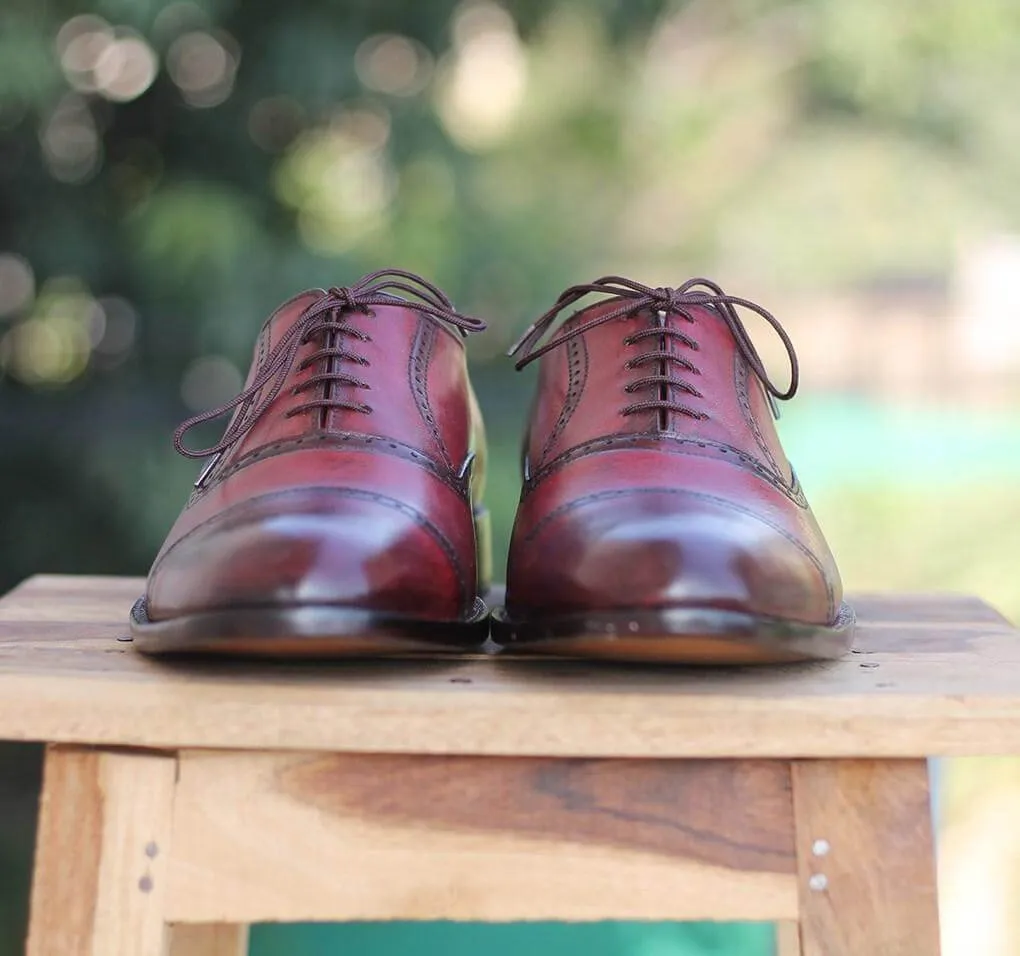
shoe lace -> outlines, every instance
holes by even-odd
[[[533,323],[509,351],[508,356],[521,355],[515,366],[519,370],[566,342],[613,320],[647,309],[658,312],[658,326],[630,334],[624,340],[624,345],[631,346],[643,341],[654,343],[654,348],[625,362],[626,369],[652,365],[659,371],[626,385],[627,393],[655,388],[659,397],[631,404],[622,410],[625,415],[651,410],[660,412],[673,411],[699,419],[708,418],[706,414],[675,398],[675,390],[696,397],[704,397],[694,384],[673,371],[679,368],[690,375],[700,375],[700,370],[690,359],[671,350],[671,341],[678,341],[693,353],[700,349],[698,342],[684,330],[666,325],[666,316],[679,315],[692,324],[696,321],[691,311],[695,307],[711,308],[727,325],[741,353],[771,399],[785,401],[795,396],[799,383],[799,365],[792,341],[778,320],[766,309],[752,301],[725,293],[719,285],[707,278],[693,278],[676,287],[651,287],[624,277],[606,276],[589,283],[572,286],[561,294],[552,308]],[[778,335],[788,355],[790,366],[790,384],[782,390],[772,380],[738,313],[737,308],[746,309],[762,317]],[[542,340],[558,316],[573,304],[593,293],[605,295],[605,302],[620,302],[618,307],[562,332],[543,345]]]
[[[174,448],[187,458],[203,458],[220,455],[246,435],[277,398],[288,380],[300,349],[310,341],[318,339],[322,346],[296,365],[299,372],[325,360],[324,370],[306,378],[290,390],[295,395],[321,388],[318,396],[289,409],[284,415],[291,417],[313,409],[338,408],[368,414],[373,410],[368,404],[346,398],[336,392],[335,385],[364,390],[370,388],[367,383],[341,368],[344,361],[365,367],[370,364],[368,359],[344,344],[346,337],[361,341],[372,341],[368,335],[343,320],[345,313],[360,312],[372,315],[372,306],[397,306],[410,307],[451,325],[465,335],[487,328],[483,321],[457,312],[449,299],[437,286],[410,272],[393,269],[377,271],[364,276],[351,286],[332,287],[304,311],[287,330],[262,362],[250,384],[236,396],[223,404],[194,416],[181,423],[174,435]],[[192,449],[185,446],[184,438],[192,427],[223,417],[237,409],[241,409],[228,426],[220,440],[207,448]],[[411,295],[410,301],[398,293]]]

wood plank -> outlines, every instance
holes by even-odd
[[[423,919],[489,920],[714,919],[754,920],[796,917],[797,897],[788,763],[772,762],[601,761],[597,760],[184,752],[181,756],[168,915],[171,920],[218,922]]]
[[[796,761],[793,768],[803,956],[859,956],[865,952],[894,956],[938,956],[939,932],[935,863],[926,762],[916,761]]]
[[[170,936],[168,956],[248,956],[249,927],[245,925],[213,924],[175,924],[170,927]]]
[[[145,579],[106,576],[37,575],[25,581],[6,595],[0,603],[0,621],[46,622],[51,621],[72,621],[80,623],[126,623],[131,606],[145,591]]]
[[[799,924],[795,921],[783,921],[776,924],[775,952],[777,956],[802,956]]]
[[[163,906],[166,892],[176,759],[170,756],[51,747],[47,750],[33,881],[28,956],[163,956],[165,945]]]
[[[257,674],[226,666],[215,677],[198,669],[166,669],[164,676],[90,675],[84,666],[75,675],[0,673],[0,739],[136,746],[172,749],[179,747],[433,753],[662,757],[752,757],[963,756],[1020,752],[1020,697],[1011,687],[1020,668],[999,666],[998,687],[955,694],[935,684],[906,693],[893,688],[824,696],[806,673],[800,681],[785,677],[774,686],[787,696],[742,693],[742,674],[699,677],[684,673],[633,674],[625,671],[592,673],[582,665],[516,667],[511,675],[489,664],[471,663],[322,667],[318,672],[268,668]]]
[[[1007,619],[997,610],[978,598],[970,595],[950,593],[917,593],[888,592],[884,593],[856,594],[848,598],[860,618],[874,623],[943,624],[997,624],[1008,623]]]
[[[1020,751],[1020,634],[984,603],[967,597],[872,596],[856,598],[862,621],[853,653],[831,664],[710,671],[668,668],[616,668],[578,662],[529,662],[503,659],[423,660],[328,665],[174,664],[146,660],[124,641],[129,606],[142,585],[140,579],[43,577],[31,580],[0,601],[0,738],[135,746],[399,752],[659,757],[900,757]]]

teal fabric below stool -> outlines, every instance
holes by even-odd
[[[595,923],[591,924],[531,923],[495,925],[437,922],[433,923],[366,923],[335,925],[266,925],[253,927],[250,956],[519,956],[522,952],[532,956],[768,956],[774,952],[772,924]]]

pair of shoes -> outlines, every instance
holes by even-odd
[[[791,398],[797,389],[797,362],[790,339],[770,312],[701,278],[670,288],[653,288],[617,276],[569,288],[515,346],[519,368],[540,359],[537,391],[524,444],[524,482],[510,549],[505,605],[490,614],[483,599],[491,584],[487,511],[482,504],[486,464],[484,427],[467,371],[463,338],[486,324],[459,312],[436,286],[409,272],[385,269],[348,286],[300,293],[271,314],[258,338],[246,386],[234,400],[182,423],[174,438],[178,452],[208,461],[150,571],[146,592],[130,614],[135,645],[143,652],[326,657],[381,656],[478,648],[490,637],[519,653],[708,664],[774,662],[839,657],[850,645],[854,618],[843,600],[838,570],[774,430],[775,401]],[[737,310],[755,311],[777,331],[790,357],[792,382],[784,391],[771,381]],[[221,440],[195,451],[183,442],[193,425],[231,415]],[[561,315],[594,293],[600,299],[570,315],[552,332]]]

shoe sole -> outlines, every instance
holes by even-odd
[[[480,648],[489,634],[488,608],[480,598],[467,619],[451,621],[429,621],[333,605],[242,607],[203,612],[160,621],[149,620],[144,596],[135,603],[130,616],[130,628],[135,648],[150,656],[191,655],[238,657],[342,659],[349,658],[370,658],[458,652]]]
[[[492,639],[513,655],[537,655],[641,663],[660,663],[715,666],[724,665],[775,664],[839,659],[851,648],[856,619],[853,610],[844,602],[834,624],[828,626],[807,624],[711,608],[682,608],[602,612],[579,615],[565,615],[514,621],[502,607],[492,612]]]

